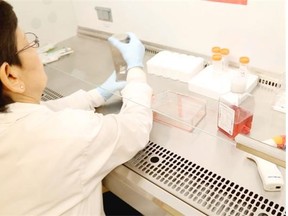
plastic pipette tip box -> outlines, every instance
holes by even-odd
[[[153,116],[154,121],[167,125],[175,127],[188,131],[192,131],[206,114],[206,101],[202,99],[170,91],[166,91],[161,93],[154,95],[152,102]]]
[[[158,53],[149,60],[147,62],[147,72],[151,74],[184,82],[188,82],[192,77],[204,68],[204,59],[201,57],[197,57],[190,55],[173,52],[164,50]]]

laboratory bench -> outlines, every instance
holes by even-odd
[[[264,190],[254,161],[247,159],[247,153],[236,148],[236,143],[217,130],[217,100],[189,91],[187,83],[181,82],[147,73],[147,81],[152,87],[155,95],[167,90],[205,99],[206,103],[206,115],[192,131],[188,131],[154,121],[149,142],[145,148],[129,161],[113,170],[103,181],[103,185],[111,191],[144,215],[232,215],[253,215],[257,216],[272,215],[286,215],[285,205],[286,201],[285,195],[286,189],[285,182],[281,191],[275,192],[268,192]],[[45,65],[45,69],[48,76],[48,83],[43,96],[52,99],[69,94],[81,88],[87,90],[97,87],[104,82],[114,69],[109,44],[105,38],[79,34],[57,44],[56,48],[69,47],[73,49],[73,53],[63,57],[58,61]],[[252,130],[250,136],[259,140],[264,140],[279,134],[285,134],[285,114],[272,110],[271,105],[274,99],[275,92],[264,86],[258,85],[252,92],[255,97],[256,103]],[[121,96],[117,93],[102,107],[97,108],[97,112],[105,113],[118,113],[122,104]],[[145,62],[154,56],[155,52],[147,50],[144,60]],[[285,181],[286,168],[279,167]]]

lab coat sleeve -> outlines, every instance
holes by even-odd
[[[100,95],[96,89],[94,89],[87,92],[83,90],[79,90],[72,94],[68,96],[59,99],[42,102],[41,103],[49,108],[54,111],[58,111],[65,108],[70,108],[88,110],[94,110],[95,107],[97,107],[101,106],[105,102],[104,98]]]
[[[12,120],[17,119],[13,124],[13,130],[8,130],[5,138],[0,141],[6,143],[5,161],[3,176],[10,177],[5,182],[7,186],[3,194],[13,194],[11,196],[0,198],[0,202],[5,201],[5,209],[0,208],[0,212],[16,212],[12,215],[20,215],[24,212],[28,215],[62,215],[69,209],[76,207],[76,211],[89,211],[100,212],[99,206],[101,202],[101,181],[111,170],[130,159],[140,150],[146,146],[152,126],[152,112],[150,108],[152,90],[146,82],[145,74],[140,68],[129,69],[126,87],[122,90],[123,106],[119,114],[112,114],[104,115],[100,113],[78,109],[60,109],[63,105],[67,106],[75,101],[90,105],[89,99],[81,98],[87,96],[87,92],[79,92],[67,98],[56,108],[61,110],[55,112],[42,105],[17,103],[12,104],[16,110],[10,113]],[[97,191],[94,197],[99,198],[97,204],[88,202],[88,198]],[[15,200],[26,200],[20,206]],[[15,187],[18,180],[20,187]],[[18,121],[19,114],[22,121]],[[88,213],[83,215],[93,215]],[[5,167],[6,163],[10,166]],[[30,202],[33,207],[31,210]]]
[[[145,147],[148,142],[153,120],[151,107],[152,89],[146,82],[146,75],[140,68],[130,69],[128,74],[126,87],[122,90],[123,102],[123,106],[119,114],[115,114],[103,115],[100,128],[97,135],[97,142],[95,139],[95,143],[91,143],[86,151],[86,163],[83,174],[83,179],[86,183],[85,188],[89,191],[93,190],[96,183],[100,181],[113,169],[131,159],[139,151]],[[129,76],[133,71],[133,75]]]

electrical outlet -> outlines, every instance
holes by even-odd
[[[95,7],[95,9],[97,13],[98,19],[103,21],[112,22],[113,22],[112,16],[112,12],[110,8],[100,7]]]

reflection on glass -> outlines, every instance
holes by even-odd
[[[264,159],[283,167],[286,168],[286,152],[279,148],[276,148],[264,142],[259,141],[250,137],[240,134],[235,137],[236,143],[237,141],[236,146],[237,148],[256,156]],[[285,143],[286,141],[286,136],[285,138]],[[283,142],[283,141],[284,140],[280,141]]]
[[[64,58],[59,61],[45,66],[48,76],[48,86],[57,92],[59,91],[65,95],[70,92],[80,89],[89,90],[101,86],[108,78],[114,70],[110,44],[102,40],[98,41],[76,37],[58,45],[61,46],[73,46],[74,53]],[[154,98],[165,92],[172,92],[194,98],[199,98],[205,100],[205,113],[199,122],[194,123],[191,119],[185,117],[186,114],[192,113],[193,109],[189,110],[189,106],[184,105],[178,106],[182,103],[174,103],[174,107],[179,108],[180,113],[174,112],[171,113],[173,102],[165,101],[167,109],[163,109],[152,104],[151,108],[154,112],[155,121],[159,116],[166,117],[181,126],[187,126],[191,130],[186,133],[202,133],[208,136],[213,137],[229,144],[235,144],[234,140],[230,139],[219,131],[217,127],[218,100],[198,94],[196,89],[192,91],[188,88],[188,83],[183,81],[175,80],[153,74],[147,73],[147,78],[148,82],[153,89]],[[249,135],[247,136],[262,142],[270,139],[278,135],[285,135],[285,115],[272,109],[272,105],[275,98],[275,93],[266,90],[262,88],[258,85],[252,93],[255,98],[255,110],[253,118],[253,124]],[[101,87],[114,96],[97,110],[104,113],[119,112],[122,104],[122,98],[121,91],[112,92],[107,88]],[[155,52],[147,52],[143,61],[148,62],[151,58],[155,56]],[[178,102],[182,99],[178,97]],[[145,69],[147,72],[146,64]]]
[[[210,1],[216,2],[227,3],[238,4],[247,5],[248,1],[249,0],[207,0]]]

